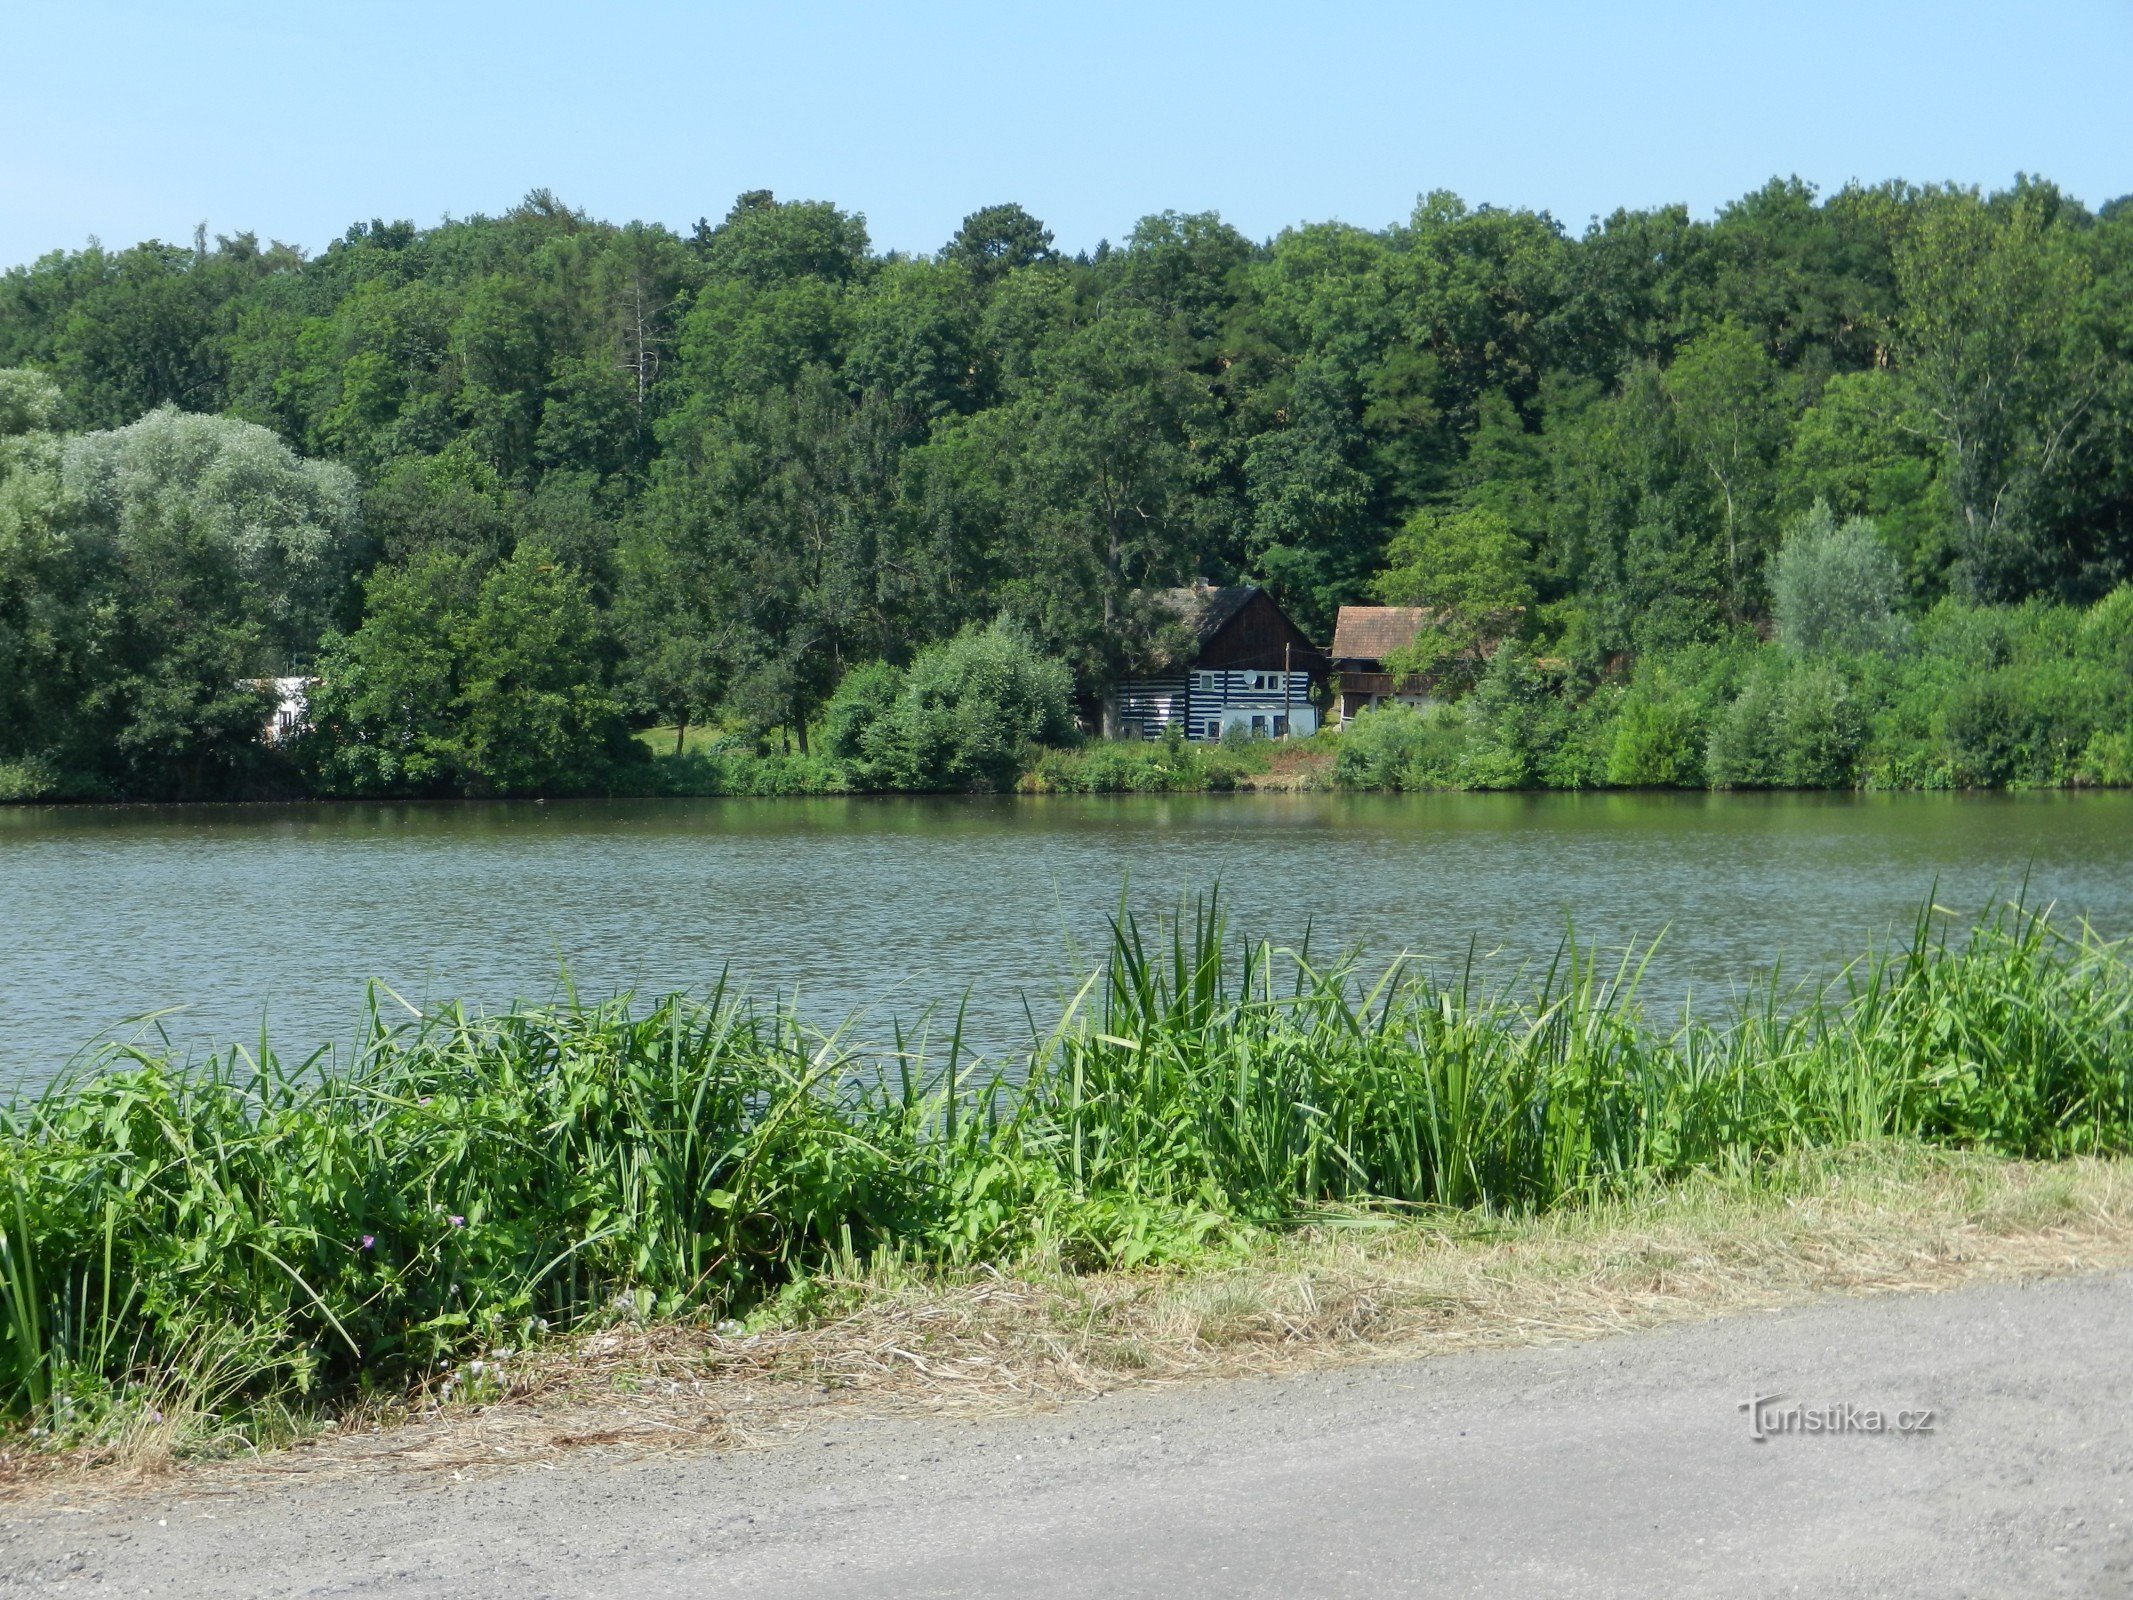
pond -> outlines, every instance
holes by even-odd
[[[556,995],[563,973],[586,996],[708,988],[725,969],[747,993],[796,992],[806,1014],[831,1024],[859,1011],[867,1038],[971,988],[970,1031],[992,1050],[1026,1037],[1022,998],[1047,1025],[1096,959],[1123,887],[1140,912],[1166,910],[1218,882],[1234,930],[1324,951],[1359,943],[1380,960],[1404,949],[1449,968],[1475,951],[1498,976],[1552,956],[1567,931],[1611,950],[1661,937],[1645,993],[1669,1006],[1688,994],[1720,1000],[1781,956],[1794,974],[1822,972],[1909,921],[1928,893],[1966,914],[2019,891],[2090,917],[2113,936],[2133,929],[2133,796],[1517,795],[1350,796],[1309,794],[1071,799],[867,799],[0,810],[0,1087],[39,1083],[97,1038],[134,1036],[147,1012],[182,1050],[270,1039],[285,1058],[354,1039],[373,978],[417,1006],[454,998],[489,1007]]]

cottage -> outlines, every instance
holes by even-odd
[[[1216,740],[1233,731],[1276,738],[1315,733],[1320,719],[1314,693],[1325,681],[1326,659],[1264,589],[1251,585],[1216,587],[1204,585],[1161,591],[1148,598],[1183,625],[1186,644],[1173,660],[1157,664],[1147,675],[1119,683],[1104,700],[1104,730],[1113,737],[1154,739],[1173,727],[1195,743]]]
[[[265,744],[278,745],[294,737],[303,726],[307,712],[309,691],[319,684],[320,679],[304,676],[280,676],[275,678],[243,680],[243,686],[271,696],[275,703],[262,728],[261,737]]]
[[[1411,646],[1425,627],[1434,626],[1435,614],[1423,607],[1344,605],[1339,609],[1330,657],[1335,680],[1335,721],[1341,726],[1362,710],[1388,702],[1423,708],[1432,703],[1428,682],[1415,674],[1394,674],[1386,669],[1386,659]]]

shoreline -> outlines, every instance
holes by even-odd
[[[1056,1414],[1107,1396],[1586,1341],[1716,1318],[1738,1318],[1836,1300],[2092,1275],[2133,1268],[2133,1157],[2025,1163],[1895,1142],[1813,1152],[1748,1178],[1703,1174],[1676,1187],[1524,1218],[1338,1216],[1181,1266],[1106,1272],[930,1272],[887,1264],[825,1281],[823,1297],[806,1307],[771,1307],[744,1323],[625,1317],[523,1350],[492,1351],[400,1395],[378,1394],[340,1412],[291,1416],[284,1436],[235,1451],[183,1416],[63,1453],[37,1453],[0,1433],[0,1503],[20,1506],[170,1493],[254,1493],[286,1479],[495,1476],[587,1459],[607,1465],[683,1452],[777,1448],[827,1424],[947,1416],[980,1419]]]
[[[2077,1174],[2133,1157],[2133,969],[2124,946],[2013,906],[1961,931],[1926,907],[1905,947],[1874,951],[1816,989],[1751,988],[1721,1017],[1646,1018],[1633,975],[1574,948],[1528,990],[1447,988],[1397,959],[1382,976],[1227,937],[1210,899],[1186,922],[1115,921],[1109,955],[1020,1061],[973,1062],[959,1024],[943,1050],[899,1036],[887,1051],[721,986],[702,999],[559,1004],[482,1017],[449,1006],[370,1035],[338,1073],[233,1053],[195,1066],[140,1050],[105,1057],[103,1071],[0,1103],[0,1409],[19,1451],[93,1452],[162,1431],[262,1448],[401,1396],[502,1393],[497,1360],[621,1326],[802,1328],[836,1315],[852,1291],[1007,1283],[1171,1282],[1245,1266],[1291,1235],[1342,1248],[1373,1236],[1431,1243],[1533,1233],[1735,1185],[1778,1193],[1855,1149],[1937,1148],[1918,1160]]]
[[[440,810],[708,801],[786,802],[1019,802],[1190,799],[1276,796],[1366,800],[1517,799],[1597,799],[1844,802],[1905,799],[2034,801],[2129,795],[2133,788],[2111,785],[1935,787],[1747,788],[1598,786],[1581,788],[1369,788],[1310,784],[1245,782],[1192,788],[1067,791],[1016,789],[989,791],[850,789],[787,793],[653,791],[535,795],[286,796],[213,799],[32,799],[0,801],[0,817],[37,813],[227,811],[278,809],[342,810],[415,807]]]

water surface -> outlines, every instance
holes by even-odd
[[[355,1037],[366,982],[380,979],[415,1005],[455,998],[490,1006],[554,994],[561,970],[587,995],[708,987],[725,968],[750,992],[798,990],[803,1009],[827,1021],[864,1008],[870,1034],[973,985],[972,1027],[995,1048],[1026,1033],[1019,994],[1048,1022],[1094,958],[1124,883],[1140,909],[1168,907],[1219,879],[1234,927],[1279,941],[1415,952],[1443,965],[1464,960],[1471,941],[1497,972],[1551,955],[1567,928],[1611,948],[1663,935],[1647,986],[1657,998],[1726,993],[1781,955],[1793,971],[1821,971],[1908,920],[1927,892],[1967,911],[2019,890],[2093,917],[2109,933],[2133,932],[2133,795],[1781,796],[1611,794],[790,800],[183,808],[0,809],[0,1085],[39,1082],[95,1038],[128,1035],[127,1018],[171,1007],[159,1023],[183,1049],[258,1041],[263,1022],[284,1056]]]

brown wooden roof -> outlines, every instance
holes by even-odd
[[[1423,627],[1434,623],[1435,614],[1427,608],[1415,607],[1343,605],[1339,610],[1330,654],[1335,661],[1378,661],[1412,644]]]
[[[1156,604],[1187,622],[1203,645],[1217,634],[1261,592],[1256,585],[1186,586],[1155,591]]]
[[[1303,633],[1262,586],[1245,584],[1228,586],[1203,585],[1146,591],[1135,598],[1140,605],[1177,620],[1159,633],[1141,665],[1142,669],[1301,670],[1321,679],[1327,671],[1326,653]]]

